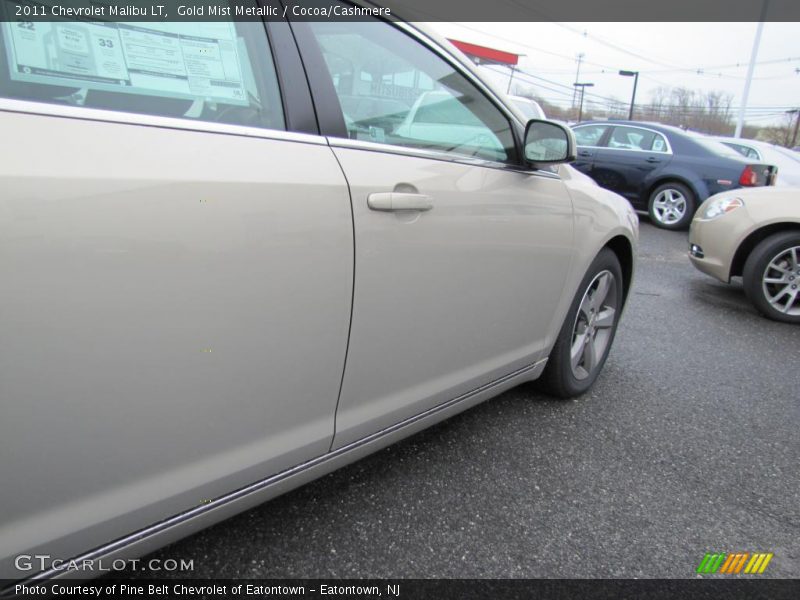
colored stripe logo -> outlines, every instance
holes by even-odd
[[[706,574],[712,574],[716,573],[725,574],[762,574],[773,557],[774,553],[757,553],[739,552],[737,553],[706,553],[703,559],[696,570],[697,573]]]

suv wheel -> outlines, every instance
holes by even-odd
[[[792,323],[800,323],[800,232],[790,231],[773,235],[765,239],[756,246],[750,254],[744,266],[743,275],[744,290],[748,298],[763,315],[774,320]]]
[[[685,229],[689,224],[695,211],[696,203],[694,193],[686,186],[676,182],[668,182],[654,189],[649,198],[648,209],[651,221],[658,227],[671,230]]]

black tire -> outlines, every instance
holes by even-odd
[[[652,223],[657,227],[669,230],[682,230],[688,228],[697,207],[696,194],[687,186],[677,182],[667,182],[656,187],[652,192],[648,200],[648,212]],[[671,194],[675,200],[675,206],[668,209],[662,208],[661,202],[668,201],[666,196]],[[676,215],[682,215],[676,220],[671,219]]]
[[[604,248],[593,261],[580,284],[550,355],[547,365],[540,379],[540,386],[546,393],[561,398],[569,398],[582,394],[590,389],[603,367],[613,343],[623,302],[623,278],[619,260],[610,249]],[[596,312],[597,316],[607,308],[614,308],[613,323],[608,327],[595,326],[595,321],[588,323],[581,308],[582,304],[587,297],[591,300],[591,289],[598,290],[599,278],[608,272],[613,278],[614,294],[607,305],[601,305]],[[605,343],[600,356],[596,356],[591,369],[587,371],[585,367],[573,367],[571,356],[572,345],[579,341],[582,323],[589,335],[594,334],[593,345],[602,332]]]
[[[745,294],[761,314],[773,320],[790,323],[800,323],[800,267],[797,263],[800,258],[800,231],[788,231],[775,234],[761,241],[751,252],[746,261],[743,272],[743,281]],[[775,260],[778,265],[787,267],[786,272],[782,273],[774,268],[769,267]],[[777,300],[777,306],[770,302],[768,294]],[[764,282],[765,277],[774,282],[780,279],[781,283]]]

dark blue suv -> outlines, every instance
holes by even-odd
[[[573,127],[578,146],[578,156],[573,166],[590,176],[601,186],[623,195],[638,209],[647,210],[654,225],[667,229],[685,229],[689,224],[695,211],[707,197],[720,192],[746,186],[772,185],[778,170],[773,166],[749,160],[719,142],[670,126],[629,121],[595,121],[582,123]]]

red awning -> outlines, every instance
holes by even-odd
[[[518,65],[519,55],[479,45],[451,39],[449,41],[468,56],[473,57],[477,57],[483,61],[511,65]]]

